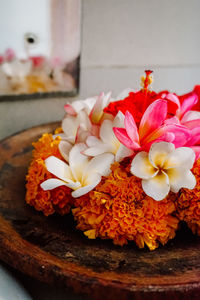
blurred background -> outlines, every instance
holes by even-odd
[[[80,92],[75,97],[63,97],[59,96],[47,98],[41,95],[35,99],[22,97],[6,99],[3,95],[0,99],[0,140],[19,131],[41,124],[61,120],[64,114],[63,106],[68,102],[98,94],[102,91],[112,91],[113,98],[121,91],[128,87],[140,89],[140,78],[143,74],[145,69],[153,69],[154,80],[153,87],[154,91],[167,90],[181,94],[191,91],[196,84],[200,84],[200,19],[199,15],[200,9],[200,0],[150,0],[81,0],[80,3],[81,19],[80,34],[75,41],[81,41],[81,46],[75,58],[80,57],[80,83],[76,85]],[[35,299],[64,299],[62,291],[56,291],[33,280],[24,279],[17,274],[21,281],[28,287]],[[6,0],[0,0],[0,16],[8,14],[15,15],[16,8],[12,4],[8,9]],[[27,18],[32,13],[30,2],[34,6],[37,1],[31,0],[26,0],[26,8],[22,17]],[[59,39],[59,49],[61,49],[67,34],[64,30]],[[33,19],[33,26],[40,21],[40,14],[36,14]],[[1,31],[1,41],[5,40],[5,31]],[[60,1],[64,2],[69,0],[52,0],[56,6]],[[76,64],[76,71],[79,72],[79,60]],[[43,8],[44,1],[39,1],[39,5]],[[21,0],[12,1],[16,3]],[[0,17],[0,26],[2,21]]]
[[[76,94],[78,87],[79,75],[80,42],[81,0],[28,0],[30,1],[22,0],[1,0],[0,5],[0,32],[2,32],[0,43],[0,95],[5,101],[5,95],[12,95],[19,96],[19,100],[25,93],[24,98],[35,98],[36,94],[40,93],[42,97],[54,94],[54,96],[63,95],[67,96]]]
[[[154,81],[153,88],[157,91],[165,89],[181,94],[193,89],[194,84],[200,84],[200,37],[199,33],[200,23],[199,13],[200,9],[200,0],[194,0],[150,0],[100,0],[83,0],[81,4],[81,38],[80,83],[78,98],[84,98],[101,92],[112,90],[114,96],[127,87],[139,88],[140,78],[145,69],[154,69]],[[31,100],[20,100],[0,101],[0,139],[9,135],[32,126],[61,119],[63,115],[63,105],[68,101],[72,101],[77,98],[68,99],[59,97],[46,99],[41,98]],[[4,6],[7,0],[1,0],[1,14],[3,14]],[[31,10],[26,9],[26,15],[31,14]],[[38,23],[39,13],[35,18],[35,22]],[[56,3],[64,0],[52,0]],[[31,0],[25,2],[35,2]]]

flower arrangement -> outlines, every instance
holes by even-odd
[[[150,90],[149,86],[153,80],[149,69],[142,78],[142,89],[138,91],[129,89],[125,91],[115,99],[111,98],[111,93],[102,93],[98,96],[68,104],[64,107],[66,114],[61,125],[53,135],[46,133],[34,144],[33,157],[27,176],[27,185],[26,202],[47,216],[56,212],[63,215],[71,211],[77,224],[77,229],[82,230],[88,238],[112,239],[114,244],[123,245],[130,241],[134,241],[140,249],[146,245],[152,250],[174,238],[180,222],[184,220],[194,233],[200,235],[200,86],[196,86],[192,92],[181,96],[165,91],[157,93]]]

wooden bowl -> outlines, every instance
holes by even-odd
[[[194,236],[186,227],[177,233],[176,238],[165,246],[151,252],[147,249],[139,250],[132,242],[128,246],[122,247],[113,245],[111,241],[98,240],[89,240],[80,232],[75,229],[75,224],[71,215],[62,217],[57,215],[46,217],[29,206],[25,203],[25,177],[31,158],[32,142],[37,140],[44,132],[52,132],[59,124],[54,123],[36,127],[15,135],[4,140],[0,144],[0,259],[17,269],[44,282],[73,289],[75,292],[87,295],[94,299],[156,299],[199,299],[200,295],[200,239]]]

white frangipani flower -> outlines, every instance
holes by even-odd
[[[90,118],[92,123],[95,124],[100,124],[105,119],[109,119],[114,118],[109,114],[103,112],[104,108],[108,106],[112,99],[111,98],[111,92],[109,92],[106,94],[105,94],[102,92],[97,98],[97,99],[94,106],[93,107],[90,113]]]
[[[111,97],[111,92],[106,93],[105,95],[103,91],[99,96],[95,96],[90,98],[88,98],[85,100],[78,100],[71,103],[66,104],[64,108],[67,113],[67,114],[75,116],[81,112],[81,111],[85,111],[88,116],[89,116],[92,123],[97,124],[101,120],[104,115],[103,109],[113,100]]]
[[[89,115],[97,100],[98,96],[93,96],[95,97],[91,97],[84,100],[78,100],[74,101],[71,103],[66,104],[64,107],[66,112],[70,115],[76,115],[82,110],[83,110]]]
[[[85,144],[81,143],[73,146],[69,153],[69,162],[68,164],[61,160],[53,156],[48,157],[45,161],[45,164],[48,171],[58,178],[52,178],[45,181],[40,186],[45,190],[50,190],[60,186],[64,185],[74,190],[72,193],[73,198],[79,197],[87,193],[96,187],[101,180],[101,177],[109,175],[110,171],[110,167],[114,160],[114,155],[110,153],[105,153],[97,156],[91,159],[81,153],[87,148]]]
[[[91,156],[95,156],[104,153],[111,153],[115,155],[115,161],[120,161],[125,157],[131,156],[134,152],[123,145],[122,145],[116,137],[113,131],[113,127],[124,127],[124,116],[123,114],[120,110],[112,122],[112,120],[104,120],[100,128],[100,133],[98,138],[94,136],[89,136],[86,141],[86,143],[88,147],[89,148],[84,151],[84,154]]]
[[[53,137],[60,136],[62,140],[65,140],[73,144],[78,143],[85,142],[88,136],[92,135],[97,137],[99,134],[99,128],[104,119],[113,119],[113,115],[104,113],[103,109],[108,105],[111,100],[111,92],[106,94],[102,93],[98,96],[84,100],[76,101],[70,104],[65,105],[65,110],[67,113],[62,121],[62,125],[63,133],[58,134]]]
[[[72,144],[68,142],[65,140],[61,140],[58,146],[60,153],[64,159],[68,162],[69,160],[69,153],[72,148]]]
[[[89,135],[89,131],[90,133],[92,129],[92,125],[90,120],[87,114],[84,110],[82,110],[76,115],[66,115],[66,117],[62,120],[62,124],[63,134],[57,134],[62,138],[60,139],[66,140],[71,143],[73,144],[77,141],[78,133],[83,131]]]
[[[134,175],[142,179],[142,185],[144,192],[155,200],[160,201],[166,197],[170,190],[176,193],[182,188],[192,189],[196,186],[196,181],[195,177],[190,170],[193,166],[195,159],[195,155],[194,151],[190,148],[186,147],[182,147],[175,149],[174,144],[166,142],[153,143],[150,149],[149,153],[143,151],[138,153],[134,158],[132,162],[130,171]]]

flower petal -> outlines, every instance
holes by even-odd
[[[105,176],[109,175],[110,171],[110,167],[111,165],[114,161],[114,155],[110,153],[104,153],[97,156],[96,156],[90,160],[84,171],[84,178],[87,178],[92,173],[97,173],[103,176]]]
[[[72,147],[72,145],[68,142],[64,140],[61,140],[58,147],[61,154],[64,159],[68,162],[69,158],[69,153]]]
[[[196,184],[196,180],[194,175],[193,175],[191,171],[184,168],[172,168],[167,170],[167,174],[169,178],[170,184],[170,188],[172,192],[177,193],[181,188],[185,188],[192,189],[194,188]]]
[[[163,124],[166,118],[167,114],[167,101],[165,100],[157,100],[150,104],[143,115],[142,119],[141,120],[139,130],[140,140],[144,138],[152,132]]]
[[[116,137],[113,130],[113,125],[115,124],[116,125],[123,126],[124,118],[124,116],[120,111],[115,118],[114,120],[104,120],[101,125],[100,130],[100,137],[99,139],[93,136],[88,137],[86,141],[86,142],[89,147],[89,148],[84,151],[84,154],[92,156],[94,156],[107,152],[111,153],[116,154],[120,146],[121,145],[119,141]]]
[[[175,137],[174,136],[173,144],[174,144],[176,148],[180,147],[186,144],[186,142],[190,139],[191,135],[190,131],[189,129],[184,127],[185,126],[177,125],[170,125],[165,129],[173,133]]]
[[[124,114],[120,111],[119,110],[113,121],[113,127],[122,127],[123,129],[124,125],[124,122],[125,118]]]
[[[68,116],[63,119],[62,124],[62,128],[68,141],[72,143],[76,142],[75,141],[76,136],[79,125],[78,119],[76,117],[68,115]]]
[[[187,147],[180,147],[171,152],[168,156],[164,164],[163,168],[166,170],[166,169],[177,168],[183,167],[187,169],[191,169],[193,166],[195,159],[195,154],[193,150],[191,148]]]
[[[77,116],[79,126],[81,126],[84,130],[88,130],[91,129],[91,125],[92,126],[89,118],[86,112],[84,111],[80,111],[78,115]]]
[[[197,127],[191,130],[191,137],[189,141],[187,143],[188,148],[190,146],[194,146],[192,145],[199,144],[200,142],[200,126]]]
[[[91,134],[91,132],[87,130],[86,130],[81,126],[79,126],[77,130],[76,136],[75,139],[75,144],[78,143],[85,143],[85,142],[87,139]]]
[[[88,156],[93,156],[93,157],[103,153],[108,152],[107,146],[106,145],[102,143],[101,146],[95,147],[91,147],[85,150],[83,153]]]
[[[142,147],[143,150],[148,151],[149,151],[150,148],[152,144],[164,141],[165,142],[172,143],[174,141],[175,137],[175,135],[171,132],[164,132],[163,135],[162,135],[158,138],[154,140],[153,140],[150,142],[145,143]]]
[[[173,117],[172,117],[168,119],[166,119],[164,123],[165,125],[174,124],[180,125],[180,123],[179,119],[175,116]]]
[[[53,178],[49,179],[45,181],[40,185],[43,190],[51,190],[60,186],[64,186],[63,185],[73,189],[77,189],[80,185],[80,183],[79,182],[75,182],[67,183],[61,180]]]
[[[85,167],[88,163],[89,162],[89,158],[85,155],[81,153],[87,149],[87,147],[85,144],[81,143],[79,144],[75,144],[72,148],[69,154],[69,165],[72,172],[73,176],[75,179],[75,180],[80,182],[82,177],[83,171]]]
[[[66,187],[66,182],[63,181],[58,179],[52,178],[53,179],[49,179],[41,183],[41,185],[40,185],[42,189],[46,191],[47,190],[51,190],[60,186],[61,186],[65,185]]]
[[[165,125],[163,126],[162,126],[156,130],[150,135],[149,135],[143,143],[149,143],[149,142],[157,140],[157,139],[170,142],[170,140],[165,140],[169,138],[171,138],[170,137],[169,133],[173,133],[174,137],[173,140],[171,140],[175,146],[176,147],[180,147],[186,144],[186,142],[190,139],[191,135],[190,130],[184,126],[180,125]]]
[[[116,139],[116,138],[113,131],[113,122],[109,120],[104,120],[101,126],[100,131],[100,137],[102,141],[106,144],[106,143],[110,142],[110,140]]]
[[[134,151],[121,144],[115,156],[115,161],[119,162],[126,157],[129,157],[133,155],[134,153]]]
[[[90,97],[85,100],[80,100],[80,103],[81,101],[84,105],[84,109],[88,115],[89,115],[95,104],[97,100],[98,96],[93,96],[95,97]]]
[[[171,113],[175,113],[177,109],[180,109],[180,103],[179,99],[176,95],[172,93],[168,93],[165,97],[166,100],[167,98],[168,102],[168,112]]]
[[[105,95],[104,93],[101,93],[98,98],[90,114],[90,118],[92,122],[92,123],[97,124],[100,120],[103,114],[103,108],[107,106],[110,100],[111,92],[110,92]]]
[[[86,194],[92,190],[98,185],[101,180],[101,175],[100,175],[96,173],[97,174],[92,174],[92,179],[89,184],[83,187],[79,188],[76,190],[72,192],[72,196],[75,198],[79,197],[85,194]],[[89,178],[88,181],[89,183]]]
[[[181,121],[181,123],[183,123],[194,120],[199,119],[200,121],[200,112],[198,111],[189,111],[185,113]]]
[[[141,152],[139,152],[134,158],[131,164],[130,172],[137,177],[144,179],[148,179],[154,177],[158,172],[158,170],[151,164],[149,160],[148,153],[143,151]]]
[[[72,143],[75,143],[77,136],[78,129],[81,127],[81,129],[87,131],[91,129],[91,123],[88,116],[85,111],[84,112],[83,110],[79,112],[77,116],[68,115],[63,119],[62,124],[62,128],[64,132],[67,137],[68,141]]]
[[[195,105],[198,101],[198,95],[197,97],[196,93],[190,93],[188,97],[184,100],[181,106],[181,113],[180,117],[181,117]]]
[[[124,145],[128,148],[133,150],[140,149],[140,145],[136,142],[132,141],[127,134],[126,130],[123,128],[114,127],[113,130],[118,140]]]
[[[145,180],[144,178],[142,181],[142,186],[144,191],[147,195],[151,197],[155,200],[159,201],[164,199],[168,194],[170,190],[169,180],[167,175],[163,172],[159,172],[157,175],[150,179]]]
[[[74,115],[78,114],[80,111],[84,109],[85,105],[85,101],[81,100],[76,100],[78,101],[75,101],[70,104],[66,104],[64,107],[65,111],[70,114],[72,115],[70,112],[72,112],[73,109],[75,113],[76,114],[72,114]]]
[[[97,137],[93,136],[89,136],[86,141],[87,146],[90,147],[96,147],[101,146],[102,143],[101,140],[100,141]]]
[[[74,179],[71,171],[69,167],[66,163],[54,156],[50,156],[45,160],[45,164],[48,171],[57,177],[66,182],[70,182],[74,181]]]
[[[89,114],[93,107],[97,99],[96,95],[95,97],[88,98],[85,100],[80,100],[74,101],[71,103],[66,104],[64,107],[65,111],[71,115],[75,115],[79,113],[82,109],[83,110],[89,115]]]
[[[104,96],[103,101],[103,105],[102,109],[106,107],[107,105],[108,107],[108,103],[109,104],[111,100],[111,96],[112,92],[110,91]]]
[[[68,104],[64,105],[64,110],[69,114],[73,116],[76,116],[77,112],[75,110],[72,105]]]
[[[99,132],[100,126],[96,124],[92,124],[91,129],[90,128],[91,135],[98,137],[99,137]]]
[[[125,115],[125,119],[124,122],[127,133],[130,139],[135,142],[139,143],[139,138],[138,129],[134,119],[132,115],[129,111],[126,111]]]
[[[113,122],[109,120],[104,120],[101,126],[100,131],[100,137],[104,144],[106,149],[107,149],[107,152],[112,152],[110,153],[116,154],[117,151],[120,146],[120,142],[119,141],[115,135],[113,129]]]
[[[193,129],[199,126],[200,126],[200,119],[193,119],[195,120],[191,120],[184,123],[184,127],[185,126],[190,129]]]
[[[152,144],[149,153],[149,160],[153,167],[154,166],[156,168],[162,168],[165,163],[166,159],[170,153],[174,151],[175,149],[175,148],[174,144],[166,142],[160,142]]]

